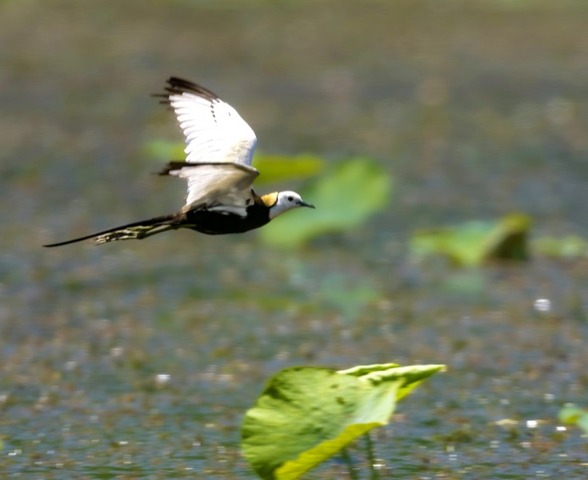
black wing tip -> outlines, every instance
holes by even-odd
[[[168,105],[170,104],[169,95],[170,94],[154,93],[150,95],[152,96],[151,97],[159,99],[158,103]]]
[[[194,166],[194,164],[190,164],[184,161],[169,161],[158,173],[157,171],[157,175],[163,176],[170,175],[172,171],[175,171],[180,170],[184,167],[189,166]]]
[[[217,100],[219,99],[218,95],[202,86],[185,79],[171,75],[166,81],[167,85],[165,88],[166,93],[160,94],[155,94],[152,96],[162,98],[161,103],[169,103],[169,99],[170,95],[180,95],[185,92],[192,93],[211,101]]]

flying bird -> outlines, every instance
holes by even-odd
[[[169,105],[173,109],[185,138],[186,161],[171,161],[158,174],[181,177],[187,181],[188,189],[186,204],[178,212],[124,225],[66,241],[45,245],[45,247],[55,247],[92,239],[96,245],[121,240],[143,239],[170,230],[186,228],[210,235],[240,233],[261,227],[282,213],[298,207],[316,208],[304,201],[298,193],[291,191],[281,191],[259,195],[252,189],[252,184],[259,173],[251,164],[257,139],[254,132],[233,107],[221,100],[217,95],[203,87],[183,79],[172,77],[167,80],[166,92],[155,96],[162,98],[161,103]]]

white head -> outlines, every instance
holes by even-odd
[[[269,215],[271,219],[291,209],[301,207],[315,208],[314,205],[304,202],[298,193],[291,191],[281,191],[276,194],[274,203],[270,207]]]

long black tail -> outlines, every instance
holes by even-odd
[[[81,237],[61,242],[51,244],[43,245],[45,247],[56,247],[91,239],[93,239],[95,245],[121,240],[142,239],[172,229],[179,228],[180,224],[177,222],[178,218],[177,214],[171,214],[128,224]]]

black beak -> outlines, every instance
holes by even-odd
[[[315,209],[315,206],[312,204],[304,202],[305,201],[300,201],[298,204],[299,206],[304,207]]]

